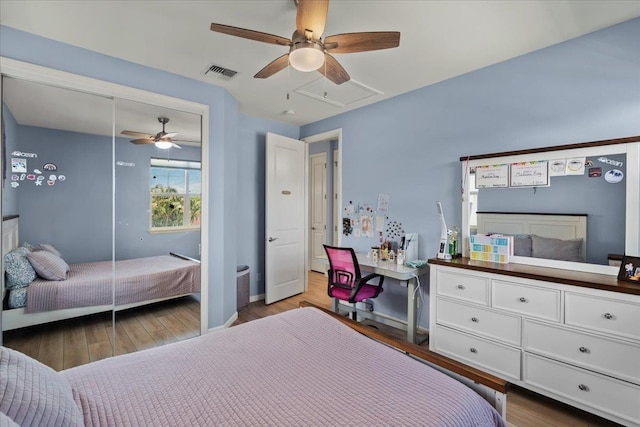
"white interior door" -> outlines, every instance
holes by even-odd
[[[270,133],[266,134],[266,224],[265,273],[266,277],[265,288],[265,303],[269,304],[306,291],[305,256],[305,144],[301,141]]]
[[[318,262],[319,258],[327,258],[323,246],[326,242],[327,206],[327,153],[315,154],[310,156],[310,191],[309,195],[310,209],[310,222],[311,226],[310,235],[310,266],[311,270],[324,273],[326,270],[326,264]]]
[[[340,181],[340,172],[338,160],[339,154],[339,150],[334,150],[333,153],[333,223],[333,246],[339,246],[339,235],[342,231],[342,225],[341,221],[339,201]]]

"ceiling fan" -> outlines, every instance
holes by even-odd
[[[289,65],[301,71],[307,72],[316,70],[338,85],[350,80],[350,76],[331,54],[336,53],[352,53],[399,47],[400,33],[395,31],[346,33],[329,36],[321,38],[327,18],[329,0],[297,0],[296,29],[290,39],[276,35],[220,24],[212,23],[210,28],[212,31],[271,44],[275,44],[289,47],[289,53],[281,56],[270,63],[256,74],[254,78],[267,78],[282,70]]]
[[[167,133],[165,130],[165,125],[169,122],[169,118],[161,116],[157,119],[162,125],[162,130],[155,135],[151,135],[139,132],[126,130],[122,131],[121,134],[139,138],[129,141],[135,144],[154,144],[161,149],[168,149],[172,147],[181,149],[181,147],[172,141],[172,138],[178,135],[178,133]]]

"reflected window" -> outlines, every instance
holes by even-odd
[[[151,202],[150,217],[150,231],[181,231],[200,228],[201,218],[201,163],[194,161],[172,160],[151,158],[150,171],[150,198]]]

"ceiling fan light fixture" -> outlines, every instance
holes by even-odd
[[[172,147],[173,145],[174,144],[170,141],[165,141],[161,140],[155,142],[155,146],[160,149],[168,149]]]
[[[324,64],[324,50],[320,43],[312,41],[306,40],[292,45],[289,55],[289,61],[292,67],[303,72],[310,72],[318,69]]]

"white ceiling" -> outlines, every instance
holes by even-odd
[[[372,89],[363,100],[349,103],[343,100],[362,88],[348,84],[337,86],[330,82],[315,82],[321,74],[284,70],[268,79],[254,79],[253,75],[274,59],[287,52],[287,48],[211,32],[208,27],[214,22],[290,37],[294,29],[296,10],[294,0],[218,1],[99,1],[25,1],[1,0],[0,5],[0,24],[144,65],[222,86],[236,98],[241,113],[301,125],[306,124],[444,80],[640,16],[640,1],[431,1],[331,0],[324,36],[347,32],[395,30],[401,32],[400,48],[361,53],[335,55],[356,82]],[[238,75],[229,82],[203,76],[202,72],[212,63],[238,71]],[[326,92],[329,99],[340,100],[341,106],[300,94],[296,90],[306,85]],[[283,114],[285,110],[293,110],[296,114]]]

